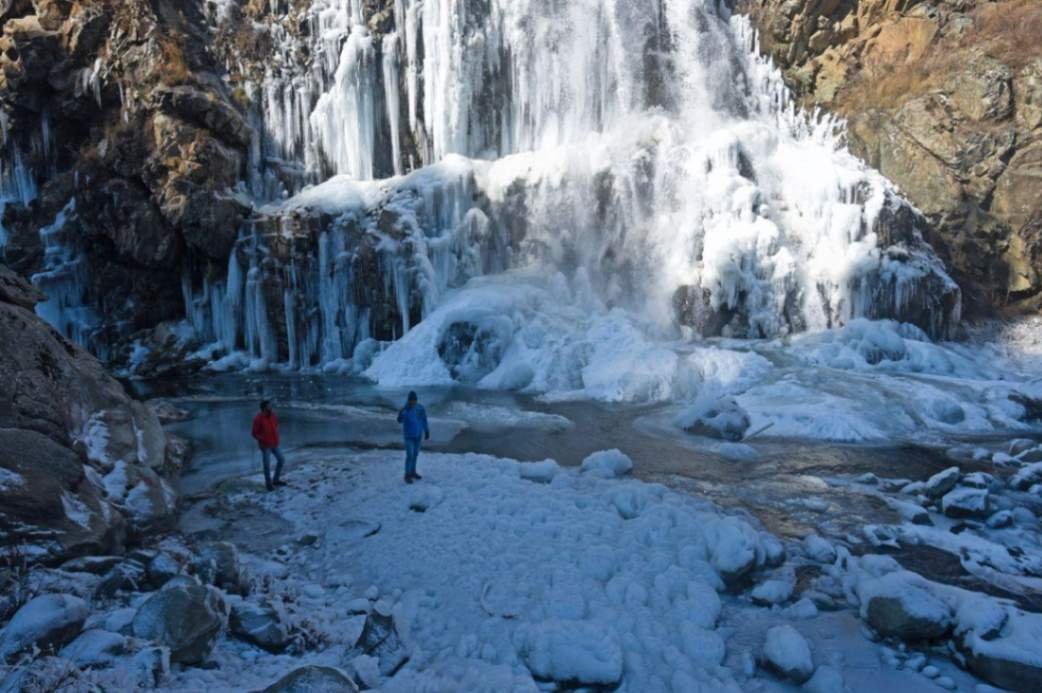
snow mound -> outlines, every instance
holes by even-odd
[[[789,625],[785,624],[772,627],[767,631],[763,650],[765,662],[770,668],[786,678],[798,684],[806,682],[814,672],[814,666],[810,648],[806,640],[796,629]]]
[[[556,475],[561,470],[556,460],[548,459],[540,462],[527,462],[519,463],[519,475],[523,479],[540,483],[550,483]]]
[[[618,637],[611,631],[598,624],[580,621],[552,620],[538,624],[529,625],[519,629],[516,638],[520,657],[536,679],[580,686],[615,686],[621,681],[623,670],[623,656]]]
[[[617,449],[612,449],[593,453],[585,458],[581,465],[581,471],[592,476],[609,479],[623,476],[631,472],[633,468],[633,460]]]

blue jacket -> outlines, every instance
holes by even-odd
[[[422,405],[418,404],[411,408],[405,407],[398,414],[397,421],[402,424],[404,438],[409,439],[419,439],[425,434],[429,435],[429,429],[426,412]]]

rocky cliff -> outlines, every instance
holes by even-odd
[[[5,565],[11,558],[48,562],[91,553],[121,552],[126,542],[147,532],[170,527],[177,498],[163,475],[175,472],[181,463],[176,446],[170,446],[154,412],[147,405],[131,399],[95,358],[65,338],[31,311],[44,296],[12,272],[0,264],[0,378],[5,396],[0,399],[0,547]]]
[[[737,10],[749,13],[760,32],[762,48],[783,68],[787,81],[807,108],[821,108],[848,119],[850,147],[899,186],[931,221],[930,242],[941,252],[962,287],[970,314],[980,315],[994,306],[1038,307],[1042,285],[1042,42],[1042,4],[1034,0],[739,0]]]

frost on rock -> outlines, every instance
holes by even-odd
[[[0,633],[0,659],[8,659],[28,648],[35,646],[42,648],[57,648],[72,640],[80,631],[88,615],[87,603],[78,597],[66,594],[46,594],[32,599],[19,609]]]
[[[620,477],[630,473],[633,468],[633,462],[629,457],[617,449],[594,452],[584,459],[581,466],[581,471],[586,474],[607,479]]]
[[[1042,482],[1042,460],[1026,466],[1016,472],[1009,482],[1010,486],[1015,489],[1023,491],[1027,491],[1034,485]]]
[[[959,487],[944,495],[941,501],[942,510],[946,516],[955,518],[982,517],[988,515],[989,505],[989,492],[985,489]]]
[[[788,625],[777,625],[768,629],[763,647],[764,663],[779,675],[798,684],[806,682],[814,674],[814,666],[810,647],[805,638],[794,628]]]
[[[929,583],[913,573],[899,571],[864,581],[858,585],[858,596],[861,602],[861,614],[876,631],[885,636],[891,636],[906,640],[924,640],[941,638],[952,629],[952,609],[949,604],[934,594]]]
[[[225,607],[216,591],[200,585],[182,585],[170,586],[169,582],[164,589],[151,595],[139,608],[133,620],[133,633],[137,637],[151,640],[170,648],[170,661],[179,663],[196,664],[204,661],[209,654],[226,621]]]
[[[932,476],[926,480],[923,490],[925,494],[934,498],[940,498],[955,488],[959,481],[961,474],[959,467],[950,467]]]
[[[553,620],[537,624],[525,625],[516,635],[518,653],[536,679],[574,686],[615,686],[621,681],[623,670],[623,656],[621,646],[615,634],[594,623],[578,621]]]
[[[679,423],[682,428],[694,434],[733,442],[741,440],[750,426],[750,419],[748,414],[731,396],[717,400],[700,403],[695,405],[681,416]]]
[[[971,630],[960,642],[960,650],[966,657],[968,666],[972,671],[992,684],[1013,690],[1033,691],[1038,690],[1042,679],[1042,649],[1039,645],[1042,640],[1042,615],[1013,610],[999,632],[995,633],[992,627],[982,632]]]

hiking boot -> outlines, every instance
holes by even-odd
[[[276,489],[275,488],[274,484],[266,484],[266,491],[268,492],[272,492]]]
[[[281,480],[276,480],[273,482],[273,486],[279,487],[283,486],[287,486],[287,483]]]
[[[413,473],[413,475],[412,476],[414,480],[422,480],[423,477],[417,473]]]
[[[404,478],[405,483],[410,484],[414,483],[413,482],[413,478],[411,476],[407,475]]]

